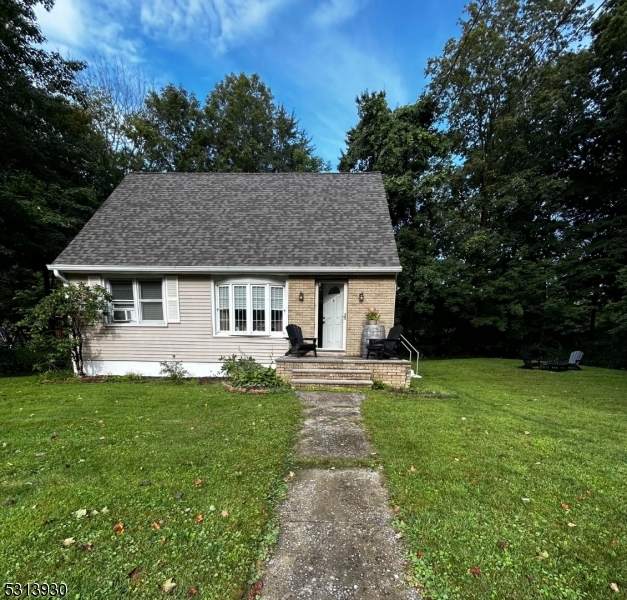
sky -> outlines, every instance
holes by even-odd
[[[460,36],[458,21],[463,14],[464,0],[237,0],[57,0],[50,13],[38,5],[37,16],[48,47],[73,58],[89,61],[98,54],[108,60],[118,58],[131,67],[140,68],[158,89],[172,82],[194,92],[201,100],[229,73],[258,73],[264,83],[270,87],[277,102],[292,110],[316,147],[316,152],[336,169],[347,131],[358,122],[355,99],[362,91],[385,91],[391,107],[415,102],[426,84],[424,72],[428,58],[440,55],[447,39]]]

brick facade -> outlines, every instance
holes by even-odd
[[[361,339],[363,326],[367,324],[365,313],[369,307],[374,307],[381,315],[379,323],[385,326],[386,334],[394,324],[394,315],[396,288],[396,277],[392,276],[352,277],[346,278],[347,308],[346,338],[346,356],[359,356],[361,352]],[[323,277],[289,277],[289,322],[300,325],[303,331],[304,337],[317,337],[315,326],[316,295],[318,291],[315,281],[325,281]],[[299,298],[300,291],[304,296],[304,301],[300,303]],[[360,293],[364,294],[363,302],[358,301]],[[326,278],[336,281],[340,278]]]

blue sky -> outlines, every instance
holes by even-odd
[[[87,61],[96,54],[120,58],[131,66],[139,65],[158,88],[172,82],[194,92],[202,101],[216,83],[232,72],[257,73],[272,90],[276,100],[295,112],[300,124],[312,138],[318,153],[336,168],[347,130],[357,122],[355,97],[365,90],[386,90],[391,106],[415,101],[425,84],[424,71],[428,58],[439,55],[447,39],[459,35],[458,19],[462,16],[464,0],[409,1],[404,0],[57,0],[50,14],[39,6],[37,13],[42,31],[48,40],[48,47]]]

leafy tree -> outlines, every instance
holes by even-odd
[[[80,376],[84,376],[83,347],[93,330],[93,326],[100,322],[107,313],[112,296],[106,289],[98,285],[89,287],[82,283],[70,284],[57,288],[49,295],[44,298],[32,309],[22,323],[30,328],[33,347],[37,350],[46,352],[52,362],[60,356],[70,356],[75,372]]]
[[[16,276],[2,292],[0,321],[15,319],[18,305],[14,299],[20,281],[34,289],[40,287],[31,282],[35,276],[41,279],[43,292],[48,294],[52,285],[46,265],[54,259],[94,211],[107,191],[101,183],[106,177],[100,159],[106,141],[91,127],[91,119],[84,107],[84,99],[75,82],[75,77],[83,63],[63,59],[59,54],[45,51],[40,45],[45,41],[36,22],[34,7],[39,3],[49,10],[54,6],[52,0],[1,0],[0,5],[0,270],[4,273],[15,272]]]
[[[315,150],[304,130],[300,129],[294,114],[287,111],[284,106],[275,104],[273,94],[255,73],[249,77],[243,73],[239,75],[231,74],[215,86],[202,106],[194,94],[170,84],[157,93],[153,91],[147,95],[144,109],[129,119],[126,133],[133,143],[136,155],[135,168],[139,170],[161,171],[281,172],[290,171],[315,171],[328,170],[329,166],[314,154]]]

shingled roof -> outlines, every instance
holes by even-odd
[[[75,238],[53,263],[50,268],[73,270],[82,267],[148,268],[185,267],[216,269],[251,268],[320,269],[401,271],[385,194],[380,173],[348,174],[281,173],[275,174],[211,173],[130,173],[121,183]]]

